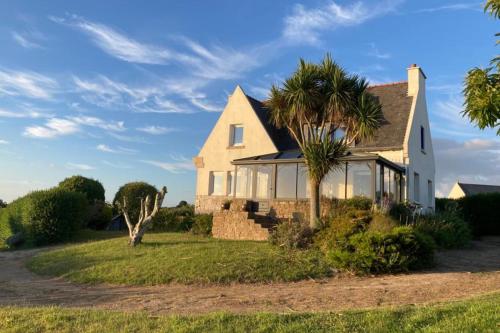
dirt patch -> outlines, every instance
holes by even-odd
[[[153,287],[136,287],[101,285],[91,286],[74,284],[58,278],[47,278],[34,275],[25,268],[24,262],[41,250],[0,252],[0,305],[56,305],[70,307],[92,307],[128,311],[143,310],[154,314],[165,313],[190,314],[216,311],[239,312],[268,311],[272,312],[317,311],[368,308],[384,306],[431,303],[466,298],[486,293],[500,291],[500,238],[487,238],[480,242],[474,242],[470,249],[439,252],[437,256],[438,266],[431,271],[408,274],[371,277],[356,277],[344,275],[322,281],[311,280],[292,283],[214,285],[206,286],[173,284]]]

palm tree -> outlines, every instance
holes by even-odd
[[[319,225],[320,204],[319,195],[321,181],[330,171],[340,167],[341,163],[340,158],[345,155],[349,147],[353,142],[371,137],[379,126],[382,116],[381,106],[375,98],[367,92],[368,85],[366,81],[356,75],[350,75],[341,67],[332,60],[328,53],[320,64],[309,63],[301,59],[297,69],[289,78],[284,81],[282,86],[273,85],[266,104],[270,111],[272,123],[279,128],[287,128],[303,153],[308,170],[310,189],[310,227],[316,229]],[[341,130],[345,135],[340,137]]]

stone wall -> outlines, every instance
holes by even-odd
[[[214,213],[212,231],[213,238],[237,240],[247,240],[264,241],[268,239],[269,235],[269,229],[256,222],[251,212],[231,210],[223,210]]]

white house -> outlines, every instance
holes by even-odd
[[[500,185],[496,185],[474,184],[469,184],[458,182],[452,187],[448,196],[449,199],[458,199],[466,196],[470,196],[478,194],[487,193],[500,193]]]
[[[302,155],[294,141],[285,129],[277,129],[268,122],[268,112],[263,103],[247,95],[237,86],[199,153],[193,160],[197,168],[197,181],[195,207],[197,212],[212,212],[218,210],[225,201],[238,198],[249,200],[255,203],[255,210],[269,212],[278,217],[288,217],[295,211],[307,214],[308,197],[307,172]],[[384,120],[373,139],[356,143],[344,159],[345,167],[330,174],[323,180],[321,187],[322,198],[336,198],[343,199],[355,196],[363,196],[373,199],[374,203],[380,203],[385,200],[397,202],[406,200],[420,204],[424,209],[434,210],[435,176],[435,164],[426,101],[425,74],[416,64],[407,69],[408,81],[371,86],[369,90],[381,102]]]

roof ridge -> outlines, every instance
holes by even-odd
[[[385,86],[389,86],[402,84],[406,84],[409,82],[407,81],[396,81],[398,82],[383,83],[371,85],[368,86],[368,88],[379,87]]]

